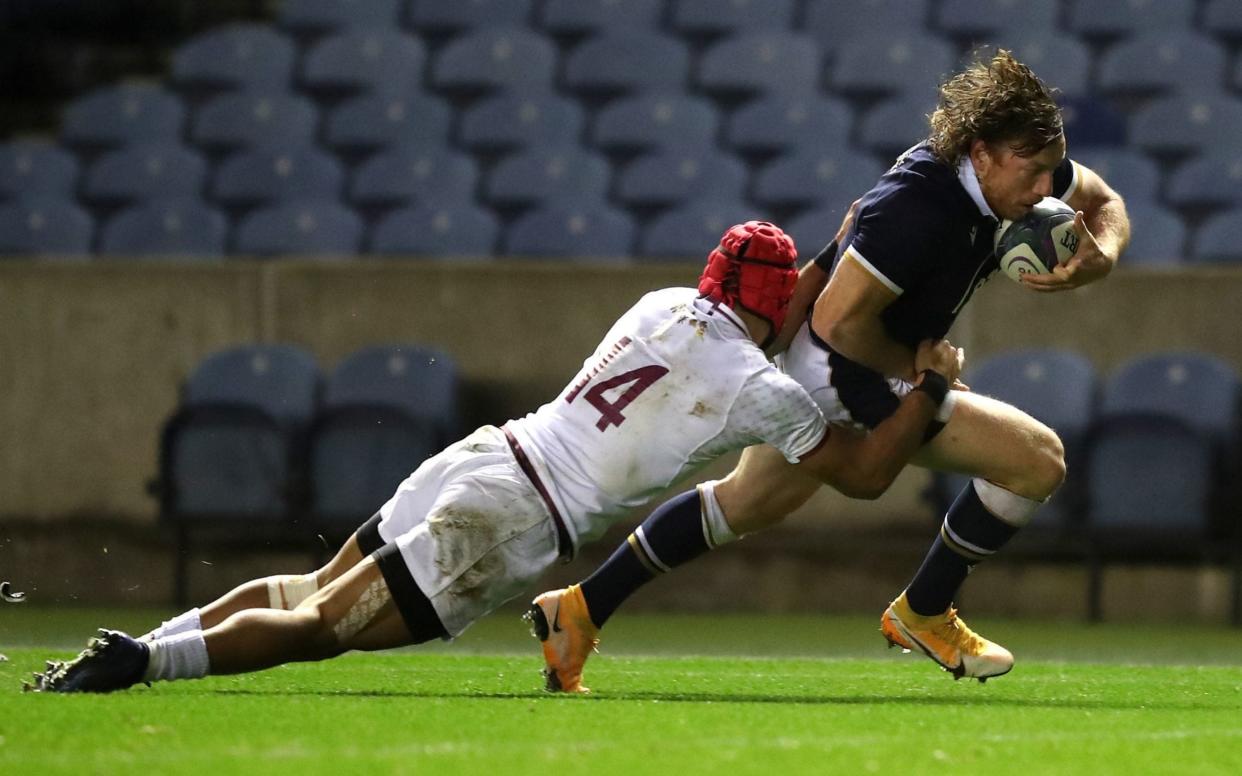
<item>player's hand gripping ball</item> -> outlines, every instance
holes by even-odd
[[[1000,269],[1014,281],[1020,281],[1025,274],[1046,274],[1059,264],[1067,262],[1077,251],[1079,238],[1073,227],[1076,212],[1063,202],[1051,197],[1045,197],[1024,217],[1015,221],[1004,220],[996,230],[995,253],[999,260]]]

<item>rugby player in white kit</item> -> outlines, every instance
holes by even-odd
[[[794,242],[772,223],[752,221],[730,228],[709,258],[697,288],[671,288],[649,293],[619,319],[574,379],[557,398],[531,414],[500,427],[485,426],[422,464],[323,570],[303,576],[275,576],[249,582],[200,610],[191,610],[138,639],[103,629],[76,660],[36,675],[33,690],[62,692],[111,691],[142,682],[254,671],[289,662],[327,659],[353,649],[378,650],[457,636],[474,621],[528,588],[553,562],[570,560],[577,548],[699,466],[727,452],[760,443],[771,445],[808,474],[851,495],[874,496],[883,491],[921,445],[925,432],[962,367],[962,353],[943,340],[925,341],[918,348],[919,383],[892,415],[868,435],[832,428],[804,389],[769,363],[762,349],[781,330],[797,276]],[[731,534],[720,508],[709,499],[700,524],[705,537],[725,540]],[[552,672],[546,679],[555,689],[578,690],[579,675]],[[549,627],[542,607],[530,610],[537,629]]]

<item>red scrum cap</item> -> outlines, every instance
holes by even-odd
[[[797,252],[792,238],[772,223],[761,221],[750,221],[732,227],[725,232],[718,247],[710,253],[698,285],[700,295],[716,302],[743,309],[769,322],[772,330],[763,345],[770,344],[782,327],[797,278]]]

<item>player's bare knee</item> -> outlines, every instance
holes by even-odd
[[[1042,426],[1024,466],[1025,481],[1022,495],[1038,500],[1046,499],[1060,487],[1066,476],[1066,464],[1063,444],[1055,432]]]

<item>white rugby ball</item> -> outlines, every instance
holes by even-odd
[[[1077,251],[1079,239],[1073,228],[1075,211],[1060,200],[1047,196],[1033,207],[1027,215],[1015,221],[1005,220],[998,226],[995,237],[995,254],[999,260],[1000,269],[1011,279],[1019,282],[1025,274],[1046,274],[1058,265],[1067,262]]]

